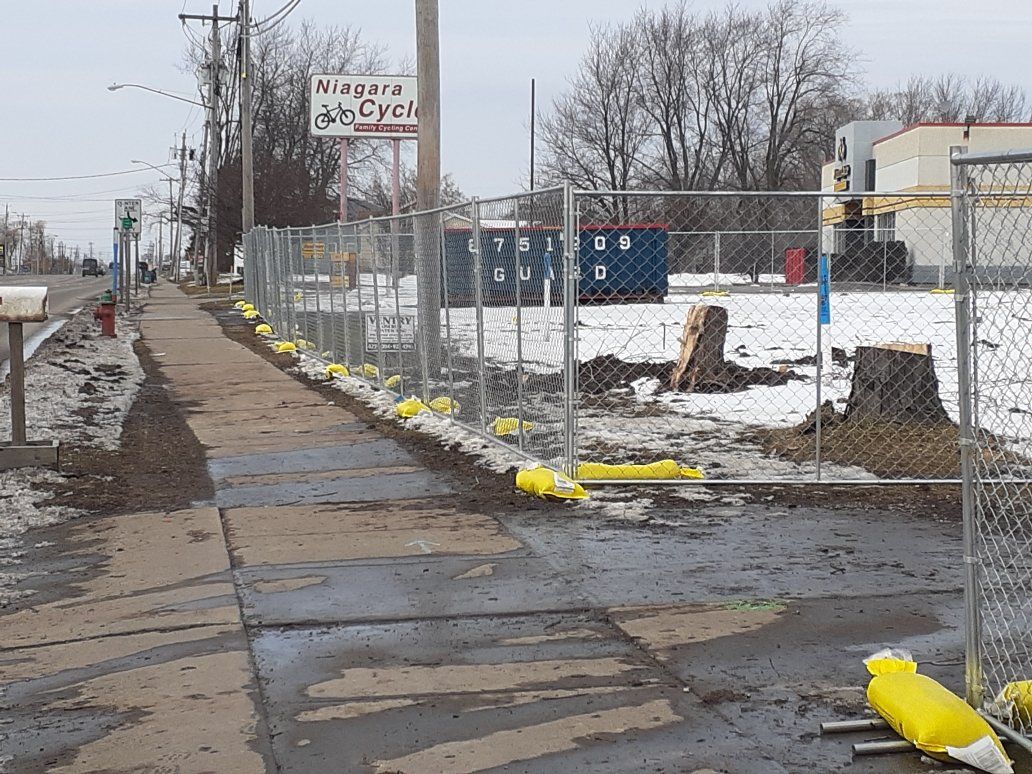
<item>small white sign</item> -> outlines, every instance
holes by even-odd
[[[142,217],[142,199],[115,199],[115,228],[120,232],[130,232],[137,236],[141,235]]]
[[[385,315],[365,314],[365,352],[414,352],[416,340],[416,315]]]
[[[417,132],[417,79],[413,76],[315,74],[311,76],[309,95],[310,117],[310,131],[315,136],[346,138],[369,137],[415,139]]]

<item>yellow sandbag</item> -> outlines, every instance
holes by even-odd
[[[1005,685],[996,698],[996,708],[1002,716],[1010,719],[1012,725],[1018,725],[1028,731],[1032,726],[1032,680],[1010,682]]]
[[[703,297],[726,297],[730,295],[729,291],[717,290],[710,290],[704,291],[700,294]]]
[[[315,349],[315,344],[309,341],[302,338],[295,339],[295,343],[298,348],[311,350]]]
[[[656,479],[703,479],[704,475],[700,470],[688,467],[681,467],[676,461],[668,459],[646,464],[633,464],[617,465],[587,462],[579,465],[577,471],[577,479],[582,480]]]
[[[439,413],[450,414],[458,413],[462,408],[459,403],[446,396],[441,396],[430,401],[429,405],[431,409]]]
[[[562,500],[583,499],[588,497],[587,492],[578,484],[562,474],[544,467],[538,467],[519,471],[516,476],[516,486],[522,490],[543,499],[558,499]]]
[[[518,418],[506,417],[498,417],[491,424],[492,431],[499,437],[508,435],[517,434],[520,424]],[[534,423],[527,421],[523,421],[522,428],[524,433],[528,433],[534,428]]]
[[[390,389],[395,389],[400,385],[401,381],[401,375],[392,375],[385,380],[384,383],[385,386]]]
[[[256,310],[252,309],[244,312],[244,318],[249,320],[257,318],[261,315]]]
[[[1014,774],[1011,764],[998,737],[986,721],[964,701],[931,678],[917,673],[915,662],[883,652],[866,661],[868,670],[874,676],[867,687],[867,697],[870,704],[899,735],[933,757],[946,762],[959,761],[991,774]]]
[[[281,342],[277,347],[277,353],[294,352],[298,349],[295,344],[291,342]]]
[[[345,377],[349,376],[349,371],[344,365],[336,363],[332,363],[325,368],[325,373],[328,379],[337,376]]]
[[[238,300],[234,305],[237,309],[242,309],[242,308],[247,302],[242,300]]]
[[[250,303],[245,303],[239,307],[244,313],[255,310],[255,306]]]
[[[365,377],[370,378],[375,378],[378,376],[379,372],[377,367],[373,365],[367,363],[362,365],[362,372]]]
[[[396,412],[399,417],[406,418],[411,418],[423,412],[429,412],[428,407],[415,397],[412,397],[396,404]]]
[[[329,351],[324,351],[320,354],[322,358],[327,359],[331,357],[333,353]]]
[[[259,335],[268,334],[273,334],[273,329],[267,323],[263,323],[256,326],[255,333]]]

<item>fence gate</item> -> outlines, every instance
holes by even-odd
[[[966,683],[969,703],[990,712],[1026,738],[1032,735],[1032,484],[1032,245],[1032,151],[985,154],[962,154],[957,148],[952,156],[955,260],[957,269],[957,331],[960,372],[960,423],[964,496],[967,629]]]

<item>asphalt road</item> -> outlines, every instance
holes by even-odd
[[[111,279],[109,275],[101,277],[83,277],[77,275],[22,275],[0,276],[0,289],[9,286],[33,286],[46,285],[49,289],[48,300],[50,320],[43,323],[30,323],[25,325],[24,336],[26,354],[31,355],[43,339],[58,328],[59,321],[68,319],[77,310],[86,304],[97,299],[104,289],[110,286]],[[3,331],[0,335],[0,375],[6,375],[8,369],[9,348],[7,332]]]

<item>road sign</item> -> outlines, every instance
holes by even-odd
[[[413,76],[393,76],[316,74],[311,76],[309,93],[310,131],[315,136],[346,138],[369,137],[415,139],[417,131],[417,79]]]
[[[123,233],[130,232],[135,236],[140,236],[142,223],[142,201],[138,199],[115,199],[115,228]]]

